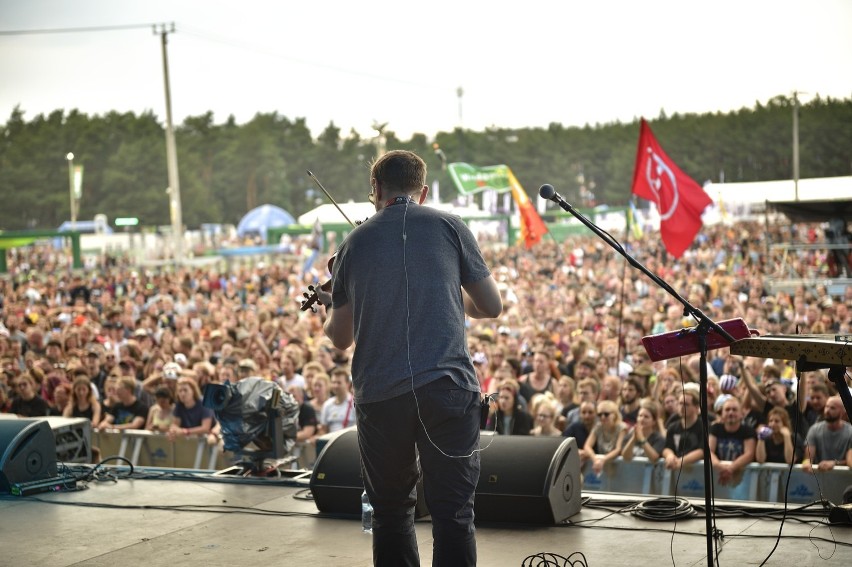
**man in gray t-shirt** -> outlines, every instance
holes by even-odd
[[[352,366],[359,444],[366,492],[373,507],[373,552],[375,565],[419,565],[414,525],[415,486],[422,467],[426,501],[432,520],[434,562],[451,561],[457,565],[475,565],[476,553],[473,520],[473,499],[479,474],[478,440],[481,407],[478,383],[466,344],[465,317],[494,318],[503,310],[500,294],[470,230],[458,217],[422,206],[427,193],[425,162],[410,151],[391,151],[377,159],[371,170],[371,196],[377,213],[351,232],[340,246],[333,265],[331,294],[319,289],[318,300],[328,311],[323,330],[337,348],[346,349],[355,343]]]
[[[833,396],[827,401],[823,411],[823,421],[819,421],[809,429],[806,440],[807,458],[803,465],[803,469],[809,472],[816,466],[820,470],[831,470],[837,465],[852,465],[852,425],[842,419],[844,409],[840,396]]]

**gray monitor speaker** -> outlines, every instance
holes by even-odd
[[[49,479],[57,476],[56,442],[50,424],[45,419],[0,419],[0,493],[9,493],[13,484]]]

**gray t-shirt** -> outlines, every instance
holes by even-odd
[[[352,374],[356,403],[371,403],[393,398],[445,376],[450,376],[459,387],[472,391],[480,391],[466,343],[464,306],[461,285],[479,281],[490,275],[475,238],[459,217],[418,205],[414,201],[386,207],[352,231],[341,244],[334,262],[332,280],[332,304],[335,309],[350,302],[353,311],[355,347],[352,363]]]
[[[826,422],[822,421],[813,425],[808,432],[806,443],[815,449],[815,455],[814,464],[818,463],[824,460],[832,461],[844,459],[847,452],[852,446],[852,427],[849,423],[843,422],[843,427],[835,432],[828,429]]]

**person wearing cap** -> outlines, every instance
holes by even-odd
[[[257,376],[257,366],[253,359],[248,358],[244,358],[239,361],[237,365],[237,376],[238,380],[242,380],[249,377]]]
[[[412,152],[395,150],[378,157],[370,170],[371,196],[377,213],[359,226],[340,244],[333,267],[331,293],[317,289],[318,302],[325,307],[324,332],[340,350],[354,345],[352,364],[359,444],[365,488],[373,508],[373,557],[375,565],[419,565],[414,517],[416,483],[422,474],[427,505],[432,517],[433,563],[476,564],[476,542],[472,508],[481,465],[478,450],[481,403],[479,386],[465,340],[465,314],[473,318],[496,318],[502,311],[502,297],[471,231],[459,218],[422,205],[428,192],[425,161]]]
[[[211,347],[210,351],[209,362],[212,364],[218,364],[218,362],[222,357],[222,347],[224,340],[222,333],[219,329],[215,329],[210,332],[209,339]]]
[[[769,411],[774,407],[784,408],[788,413],[796,435],[806,435],[809,428],[809,424],[804,414],[806,403],[804,378],[798,381],[798,395],[791,401],[788,397],[788,386],[780,377],[780,370],[775,365],[768,365],[763,368],[762,379],[762,388],[758,386],[753,375],[747,366],[743,365],[740,370],[751,399],[751,405],[759,414],[758,425],[767,425]]]
[[[155,341],[153,335],[147,330],[143,328],[138,328],[133,332],[133,337],[140,352],[140,358],[146,356],[150,357],[155,346]]]
[[[174,355],[173,359],[182,369],[186,369],[188,365],[188,360],[186,354],[179,352]]]

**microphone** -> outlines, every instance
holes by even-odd
[[[563,201],[562,197],[557,193],[554,187],[550,184],[545,184],[540,187],[539,194],[541,198],[548,200],[552,200],[558,203]]]

